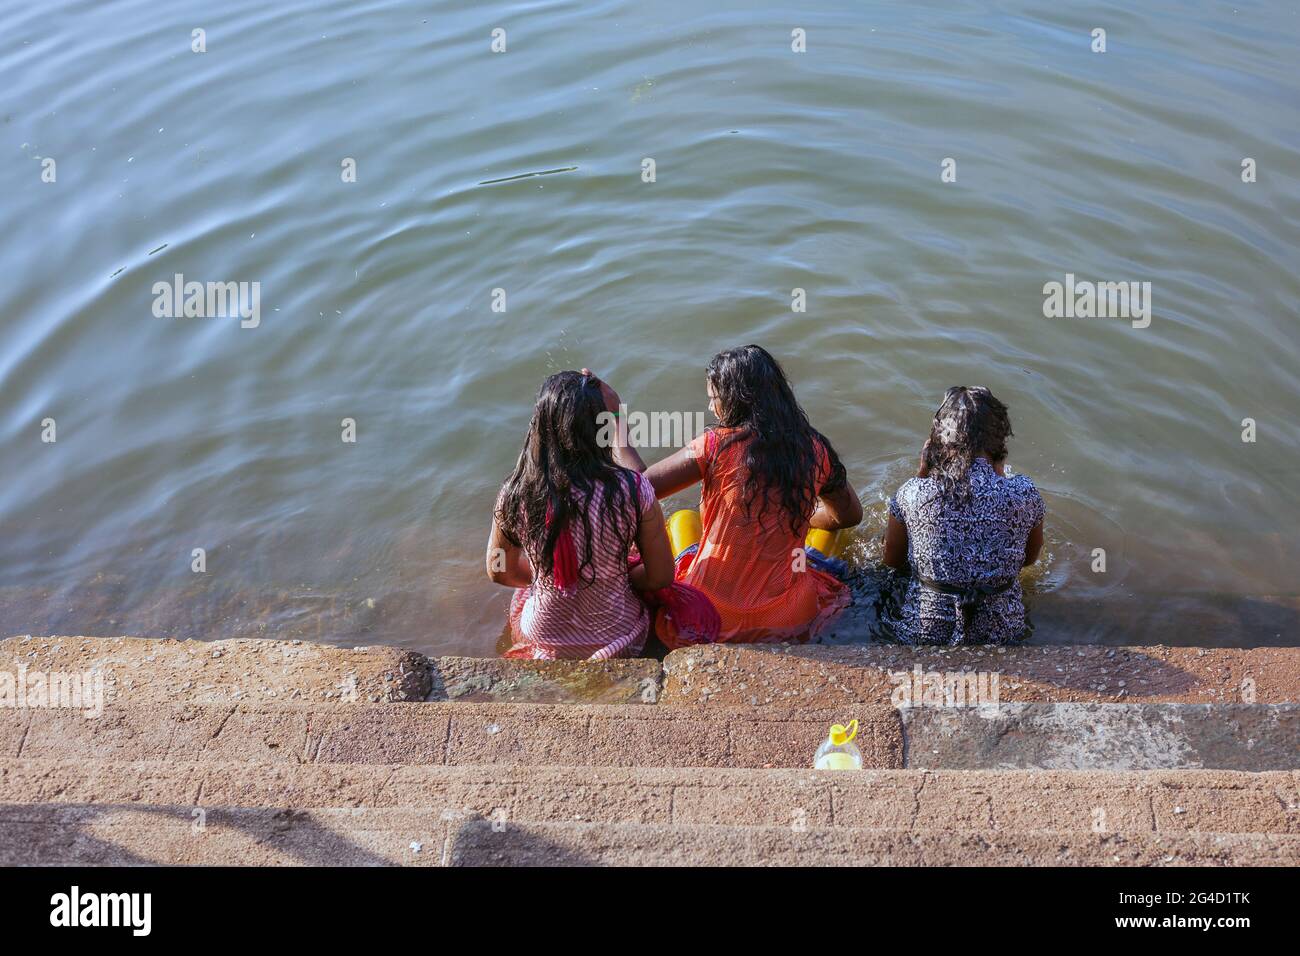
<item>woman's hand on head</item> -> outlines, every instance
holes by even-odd
[[[611,412],[617,412],[621,404],[621,399],[617,392],[608,383],[597,376],[588,369],[584,367],[580,372],[594,379],[599,385],[606,409]]]

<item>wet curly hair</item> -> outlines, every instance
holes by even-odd
[[[1007,439],[1013,436],[1007,406],[997,399],[988,388],[981,386],[955,386],[947,390],[943,401],[935,415],[924,455],[928,476],[937,480],[944,497],[966,498],[969,494],[969,470],[975,458],[982,454],[994,462],[1000,462],[1007,457]]]
[[[753,344],[720,352],[708,364],[706,376],[718,400],[719,428],[736,429],[723,443],[745,440],[744,463],[747,476],[744,505],[747,517],[763,522],[770,516],[780,517],[793,532],[797,532],[815,511],[818,496],[833,493],[847,482],[846,470],[830,441],[811,425],[778,361],[762,347]],[[820,444],[830,462],[829,474],[821,488],[815,485]]]

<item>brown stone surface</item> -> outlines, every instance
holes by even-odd
[[[258,866],[312,865],[541,866],[570,865],[912,865],[927,866],[1064,865],[1254,865],[1295,866],[1300,860],[1300,836],[1267,834],[1097,834],[1085,831],[954,832],[856,829],[852,827],[800,830],[787,826],[664,825],[660,823],[513,823],[475,819],[441,809],[323,809],[301,810],[156,806],[46,804],[31,806],[0,806],[0,865],[128,865],[161,864]]]
[[[869,770],[854,773],[710,768],[403,766],[153,761],[126,763],[0,759],[0,803],[134,804],[264,808],[437,808],[518,822],[564,822],[824,826],[939,831],[1242,832],[1300,834],[1300,772],[1164,771],[1149,772],[931,771]]]
[[[899,682],[889,674],[913,673],[919,663],[923,674],[970,671],[997,674],[1000,702],[1096,702],[1271,703],[1300,702],[1300,647],[1237,648],[1061,646],[1025,646],[1005,648],[914,649],[896,646],[744,646],[710,645],[674,651],[665,658],[662,704],[798,705],[833,709],[859,703],[888,703]]]
[[[298,641],[239,639],[206,642],[128,637],[38,637],[23,635],[0,641],[0,670],[14,673],[24,664],[29,671],[83,673],[101,667],[108,701],[169,705],[181,703],[210,704],[241,703],[285,704],[362,703],[424,700],[431,690],[428,660],[418,653],[385,646],[344,648]]]
[[[578,703],[601,704],[652,704],[657,701],[661,670],[658,660],[639,658],[598,662],[509,660],[461,657],[438,657],[431,660],[434,676],[434,699],[475,702]]]
[[[1017,831],[984,833],[843,828],[742,827],[714,825],[601,823],[512,823],[473,819],[441,809],[277,809],[45,804],[0,806],[0,865],[115,865],[152,864],[227,865],[941,865],[1296,865],[1300,860],[1300,836],[1250,833],[1117,833]]]
[[[1101,770],[1212,769],[1255,771],[1300,769],[1300,704],[1186,704],[1004,703],[994,707],[923,707],[898,710],[903,719],[908,768]]]
[[[672,708],[602,705],[480,704],[432,702],[339,707],[153,706],[130,704],[111,706],[96,720],[68,710],[0,710],[0,756],[116,760],[232,760],[299,763],[544,764],[628,766],[807,766],[835,715],[815,710],[754,712],[748,708]],[[862,724],[857,740],[867,767],[902,767],[903,753],[901,718],[892,707],[862,707],[856,712]]]
[[[1035,832],[956,833],[844,828],[797,830],[787,827],[672,826],[625,824],[526,824],[497,831],[488,821],[471,821],[453,832],[448,860],[454,866],[571,866],[594,865],[643,866],[711,865],[718,866],[979,866],[1295,866],[1300,860],[1300,836],[1263,834],[1115,834]]]
[[[1300,649],[1038,647],[920,651],[894,647],[704,647],[669,654],[663,674],[655,661],[545,662],[434,658],[390,648],[340,648],[272,640],[191,641],[19,637],[0,642],[0,671],[80,672],[103,667],[111,697],[102,717],[71,710],[0,707],[0,863],[383,864],[786,864],[887,863],[907,865],[1090,864],[1294,864],[1300,861],[1300,705]],[[891,672],[910,672],[917,663],[928,673],[997,672],[998,707],[893,707]],[[806,769],[829,724],[856,717],[867,771],[816,772]]]
[[[441,810],[315,810],[44,804],[28,806],[0,806],[0,865],[187,865],[280,866],[305,865],[361,866],[405,864],[442,866],[449,838],[460,822],[454,815],[444,818]]]
[[[125,703],[196,704],[244,703],[290,705],[448,700],[467,702],[774,705],[787,704],[832,709],[860,703],[889,703],[897,682],[889,676],[922,667],[923,673],[996,672],[1001,702],[1163,702],[1218,703],[1275,703],[1300,701],[1300,648],[1206,649],[1179,647],[1128,648],[1041,646],[1006,648],[911,649],[892,646],[707,646],[672,652],[661,667],[652,659],[581,662],[512,661],[461,657],[426,658],[418,653],[382,646],[348,649],[296,641],[244,639],[210,642],[161,639],[21,636],[0,641],[0,670],[84,672],[94,666],[104,667],[110,700]]]

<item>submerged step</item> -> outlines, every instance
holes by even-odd
[[[216,807],[43,804],[34,806],[0,805],[0,865],[458,865],[884,865],[1294,865],[1300,861],[1300,836],[1269,834],[1012,831],[987,833],[853,828],[746,827],[711,824],[533,823],[472,819],[440,809],[330,809],[280,810]]]
[[[839,826],[925,830],[1084,830],[1092,832],[1267,832],[1300,834],[1300,772],[1250,773],[1223,771],[931,771],[867,770],[856,772],[706,768],[467,766],[418,766],[152,761],[121,763],[107,761],[0,759],[0,804],[135,804],[278,808],[324,807],[369,809],[439,807],[448,811],[516,822],[719,823],[733,825]]]

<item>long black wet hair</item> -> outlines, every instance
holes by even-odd
[[[1007,407],[984,386],[954,386],[947,390],[943,401],[934,416],[930,436],[925,449],[925,459],[929,477],[936,479],[944,496],[962,499],[969,496],[969,470],[976,457],[983,454],[996,464],[1007,457],[1007,439],[1013,435]]]
[[[726,442],[749,438],[745,451],[745,465],[750,477],[745,500],[746,514],[761,520],[773,503],[779,504],[780,514],[796,534],[815,510],[817,496],[837,490],[846,481],[845,470],[830,442],[812,427],[778,361],[759,345],[749,345],[717,353],[708,365],[706,375],[716,397],[719,427],[738,429]],[[831,464],[830,476],[822,487],[816,487],[819,442],[825,449]]]
[[[635,537],[640,506],[639,483],[637,473],[614,464],[612,442],[601,441],[601,413],[606,412],[598,378],[575,371],[564,371],[549,376],[541,386],[522,451],[498,498],[495,516],[499,528],[510,541],[524,549],[533,567],[549,575],[554,571],[554,549],[557,537],[569,525],[579,550],[579,578],[585,585],[594,580],[592,544],[594,536],[587,503],[598,488],[604,491],[604,503],[599,512],[599,524],[613,532],[616,539],[630,547]]]

